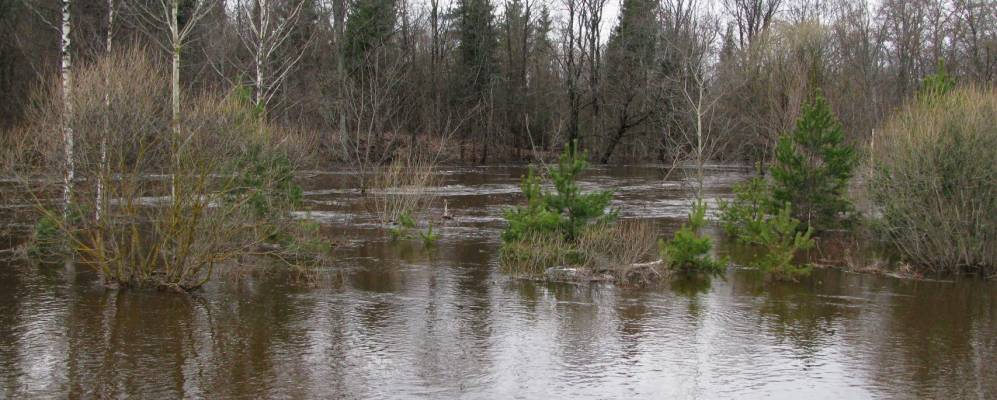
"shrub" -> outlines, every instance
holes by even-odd
[[[781,210],[774,215],[766,217],[756,225],[757,230],[748,235],[739,238],[740,242],[751,247],[752,253],[747,263],[751,267],[757,268],[773,279],[793,280],[810,275],[811,267],[807,264],[802,265],[794,263],[794,258],[798,251],[810,249],[814,243],[812,236],[813,228],[807,228],[802,233],[799,229],[800,222],[791,216],[791,206],[787,203]]]
[[[26,255],[33,260],[49,261],[67,255],[69,251],[67,240],[60,228],[60,221],[61,217],[53,214],[45,213],[39,219],[36,223],[31,233],[26,249]]]
[[[140,50],[104,57],[96,63],[74,71],[74,113],[71,122],[77,137],[77,175],[87,179],[77,184],[73,194],[72,219],[59,218],[60,211],[46,210],[79,262],[99,272],[107,284],[193,290],[208,282],[216,267],[230,265],[247,255],[260,254],[264,245],[287,238],[285,230],[290,227],[289,212],[301,192],[293,182],[292,163],[282,148],[267,137],[269,129],[237,95],[191,97],[182,106],[179,137],[170,127],[171,118],[161,74]],[[62,98],[55,91],[39,105],[26,129],[40,137],[48,137],[30,150],[53,162],[21,165],[20,172],[60,176],[62,164],[46,143],[59,141],[50,117],[59,113]],[[45,198],[38,201],[43,209],[55,207]]]
[[[716,275],[721,273],[726,269],[727,263],[726,259],[717,260],[710,255],[712,248],[712,242],[709,237],[701,235],[701,230],[705,225],[706,204],[698,200],[694,205],[689,217],[688,223],[683,225],[675,234],[673,239],[669,241],[660,240],[659,245],[662,259],[670,270],[687,275]]]
[[[842,129],[822,95],[818,92],[812,101],[804,106],[794,131],[780,137],[776,150],[776,162],[771,170],[773,181],[772,195],[777,204],[791,203],[795,211],[793,215],[807,227],[822,230],[837,226],[841,221],[840,215],[850,212],[853,208],[846,196],[847,187],[857,160],[853,148],[845,143]]]
[[[921,87],[918,92],[918,100],[922,102],[931,102],[951,92],[956,86],[956,81],[948,72],[943,60],[939,60],[939,64],[935,73],[927,76],[923,79]]]
[[[884,237],[898,249],[906,259],[923,272],[963,272],[975,270],[992,273],[997,266],[997,175],[997,90],[968,87],[911,103],[890,118],[884,126],[865,187],[880,216],[878,224]]]
[[[794,280],[809,273],[811,268],[794,264],[793,260],[797,252],[813,247],[812,228],[801,229],[800,222],[791,216],[791,205],[785,202],[781,208],[772,207],[776,203],[771,197],[771,190],[769,185],[764,179],[756,177],[749,181],[735,186],[735,197],[731,202],[720,201],[720,214],[721,227],[739,243],[748,247],[751,253],[746,263],[750,267],[758,268],[774,278]]]
[[[502,234],[503,244],[500,254],[501,265],[506,271],[535,276],[541,274],[549,267],[572,265],[583,267],[587,273],[608,272],[622,278],[635,261],[643,258],[653,250],[653,232],[647,225],[638,223],[616,224],[616,211],[606,211],[613,197],[610,191],[583,193],[576,180],[587,166],[586,156],[576,150],[574,143],[562,153],[558,163],[547,174],[554,188],[552,192],[543,190],[542,180],[531,167],[523,180],[522,190],[526,198],[526,205],[510,209],[505,214],[508,225]]]
[[[233,200],[246,195],[248,204],[257,217],[269,220],[286,219],[289,212],[299,205],[303,196],[303,189],[294,182],[294,169],[288,155],[279,149],[268,149],[258,143],[250,145],[248,151],[237,159],[234,169],[237,174],[236,189],[231,193]]]
[[[719,220],[721,228],[729,235],[736,238],[749,237],[757,234],[761,225],[770,215],[774,214],[776,209],[773,205],[772,192],[770,186],[763,178],[755,177],[747,181],[734,186],[734,199],[730,202],[722,200],[718,201],[720,213]]]
[[[414,217],[420,212],[429,208],[436,199],[436,195],[432,189],[437,184],[436,169],[435,164],[428,160],[414,157],[404,157],[389,164],[377,167],[373,172],[373,176],[368,183],[370,187],[368,207],[379,217],[382,223],[386,224],[396,222],[401,214],[406,213]]]
[[[608,223],[615,219],[616,211],[605,212],[612,198],[612,192],[606,191],[583,193],[575,180],[587,166],[586,155],[576,150],[576,144],[571,144],[562,154],[557,165],[549,171],[549,177],[555,189],[554,193],[542,190],[541,180],[531,167],[521,186],[528,205],[514,208],[504,213],[509,226],[503,231],[502,237],[505,243],[521,240],[534,233],[559,235],[569,242],[575,241],[584,229],[595,224]]]

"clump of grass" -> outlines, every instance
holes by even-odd
[[[665,275],[660,263],[651,262],[656,258],[657,232],[652,222],[639,220],[621,220],[610,224],[599,224],[586,229],[578,240],[576,250],[568,254],[577,253],[584,267],[594,273],[610,274],[619,282],[635,285],[641,285],[656,281]]]
[[[401,222],[401,218],[406,215],[416,220],[427,218],[423,213],[431,208],[437,197],[433,189],[438,183],[438,179],[435,173],[436,166],[431,160],[414,155],[404,156],[386,165],[380,166],[372,171],[373,176],[369,178],[369,191],[364,192],[368,197],[367,205],[382,225],[387,225]]]
[[[873,222],[879,232],[919,273],[955,273],[974,272],[991,275],[997,272],[997,177],[997,90],[990,88],[967,87],[950,91],[952,84],[948,83],[926,85],[926,90],[920,97],[890,118],[881,131],[873,152],[865,188],[879,217]]]
[[[420,231],[419,235],[425,247],[431,247],[435,245],[439,238],[439,234],[433,231],[433,227],[430,223],[425,231]]]
[[[500,251],[499,262],[501,271],[514,275],[537,278],[542,277],[548,268],[580,263],[583,259],[577,252],[562,236],[548,233],[535,232],[529,233],[517,240],[504,243]]]

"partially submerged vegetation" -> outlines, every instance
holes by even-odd
[[[845,193],[856,163],[853,148],[843,143],[842,129],[821,94],[817,92],[812,101],[805,105],[794,131],[780,137],[771,181],[759,176],[734,187],[734,200],[720,203],[720,224],[726,233],[747,248],[748,257],[742,263],[760,270],[775,279],[794,280],[809,275],[811,267],[806,264],[797,264],[796,259],[799,252],[810,249],[814,244],[812,237],[815,231],[834,228],[851,218],[852,206]]]
[[[649,276],[657,276],[661,274],[652,263],[642,267],[637,263],[648,261],[654,250],[654,232],[646,223],[617,221],[617,212],[609,208],[613,193],[606,191],[584,193],[576,181],[587,166],[586,156],[573,145],[565,149],[558,162],[541,177],[531,168],[523,180],[522,189],[527,205],[513,208],[506,212],[507,227],[502,234],[503,245],[500,251],[500,264],[505,271],[522,276],[560,280],[599,279],[641,283]],[[549,178],[554,190],[549,192],[543,188],[543,178]]]
[[[686,223],[675,233],[674,238],[668,241],[663,240],[659,242],[661,256],[664,263],[671,271],[690,277],[719,275],[725,272],[729,262],[726,258],[717,259],[712,255],[713,243],[710,237],[703,235],[702,231],[706,224],[706,213],[707,207],[704,201],[700,200],[695,203]]]
[[[190,291],[209,281],[215,270],[267,254],[294,267],[315,263],[329,248],[308,237],[316,226],[291,219],[290,211],[299,204],[303,192],[293,181],[295,167],[285,143],[279,144],[273,132],[255,110],[244,91],[235,90],[224,96],[205,96],[192,99],[183,110],[181,121],[173,120],[165,110],[161,73],[138,51],[112,56],[75,74],[76,92],[72,124],[78,137],[88,138],[78,146],[82,153],[99,157],[79,157],[75,173],[88,179],[77,184],[69,205],[55,204],[40,196],[37,201],[41,216],[32,249],[65,248],[76,261],[97,271],[108,285],[167,288]],[[59,154],[43,139],[17,148],[31,157],[18,165],[22,175],[59,173]],[[58,126],[60,99],[55,96],[40,101],[35,121],[24,130],[44,139]]]
[[[885,126],[871,158],[868,178],[865,187],[878,215],[873,225],[874,230],[899,251],[915,270],[925,273],[979,273],[989,277],[997,273],[997,92],[992,88],[966,87],[953,90],[947,79],[937,77],[928,81],[926,92],[897,113]]]

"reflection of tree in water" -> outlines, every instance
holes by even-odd
[[[86,291],[73,290],[69,296],[68,328],[67,377],[70,385],[70,397],[84,397],[95,390],[101,389],[99,396],[112,397],[114,392],[109,392],[117,383],[118,377],[114,347],[122,340],[116,327],[118,303],[125,296],[123,291],[100,290]]]
[[[632,291],[625,290],[621,292],[616,305],[616,312],[618,320],[618,330],[620,337],[622,348],[622,358],[629,360],[639,360],[641,353],[641,339],[644,337],[646,320],[649,316],[649,309],[645,304],[644,298],[646,294],[636,290]]]
[[[886,387],[907,387],[918,398],[997,398],[997,311],[997,287],[984,282],[927,282],[888,280],[889,292],[903,295],[879,299],[887,304],[880,327],[871,333],[880,335],[869,338],[876,365],[870,368],[875,380],[886,383]]]
[[[489,265],[490,255],[486,256],[480,250],[482,246],[462,244],[455,249],[456,257],[460,262],[455,268],[457,273],[455,291],[456,297],[456,305],[461,314],[461,321],[462,333],[482,342],[486,341],[490,334],[490,291],[492,283],[491,272]]]
[[[816,362],[819,355],[836,333],[836,325],[839,320],[856,318],[861,309],[848,297],[847,286],[842,281],[844,274],[839,271],[816,270],[811,278],[795,282],[783,282],[767,281],[764,276],[756,271],[736,271],[732,276],[732,284],[735,293],[759,297],[761,301],[757,303],[760,317],[759,323],[778,340],[788,342],[806,365]]]
[[[110,392],[100,394],[112,397],[140,393],[159,393],[167,397],[198,396],[197,391],[206,390],[205,383],[191,374],[188,367],[199,362],[191,327],[194,311],[189,298],[171,293],[132,291],[85,291],[75,298],[76,306],[71,307],[69,326],[70,333],[69,369],[74,371],[70,379],[79,379],[70,386],[84,394],[98,389]]]
[[[12,388],[18,386],[17,376],[22,365],[26,362],[21,356],[19,338],[23,337],[25,324],[22,319],[25,315],[25,302],[29,289],[17,269],[24,267],[20,265],[0,263],[0,307],[0,348],[0,378],[4,388]],[[10,396],[16,392],[5,392]]]
[[[209,289],[189,297],[166,294],[167,298],[146,300],[141,304],[131,304],[141,293],[127,292],[119,304],[119,315],[127,309],[135,308],[137,312],[147,312],[136,323],[155,321],[157,331],[176,329],[178,338],[157,338],[155,334],[142,336],[146,346],[154,348],[157,342],[183,343],[190,358],[179,366],[186,375],[178,377],[174,382],[177,388],[196,386],[202,393],[185,394],[189,396],[256,398],[274,396],[273,390],[295,390],[301,387],[274,387],[283,379],[303,383],[307,372],[299,361],[286,359],[287,355],[300,355],[297,349],[288,349],[301,343],[303,321],[313,307],[311,297],[300,296],[306,290],[286,285],[286,278],[246,280],[235,285]],[[180,349],[165,349],[152,354],[138,350],[129,351],[128,354],[160,360],[168,359]],[[137,328],[122,326],[120,332],[132,332]],[[128,390],[132,394],[146,393]],[[198,384],[189,383],[195,378]]]
[[[454,321],[446,321],[455,332],[448,332],[445,337],[452,338],[452,342],[434,350],[445,354],[438,357],[447,359],[447,364],[440,367],[445,368],[447,381],[443,384],[463,386],[476,375],[487,369],[491,361],[488,356],[492,338],[492,269],[489,265],[491,254],[480,251],[487,246],[481,243],[471,242],[461,242],[453,248],[454,254],[448,259],[459,260],[458,264],[450,267],[455,280],[452,287],[442,288],[454,296],[451,304]]]
[[[702,274],[691,276],[682,276],[671,279],[669,283],[669,286],[672,291],[678,294],[694,299],[698,295],[708,293],[712,286],[712,282],[713,278],[710,275]]]

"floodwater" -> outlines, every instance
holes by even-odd
[[[0,262],[0,398],[470,398],[744,398],[825,399],[890,398],[997,399],[997,285],[976,280],[922,282],[822,269],[800,283],[767,283],[752,270],[734,269],[710,284],[672,284],[650,289],[625,289],[607,285],[543,284],[507,278],[496,266],[502,207],[517,201],[517,183],[523,169],[509,166],[444,169],[433,213],[440,214],[444,198],[454,219],[437,228],[442,238],[429,250],[417,241],[393,243],[343,182],[349,174],[306,173],[306,209],[299,214],[321,221],[324,233],[339,243],[334,264],[312,285],[300,285],[280,273],[238,278],[221,276],[193,296],[151,291],[103,290],[92,274],[68,267],[34,267]],[[622,217],[653,219],[666,236],[680,224],[689,204],[689,182],[654,167],[597,168],[584,179],[587,188],[614,188]],[[727,196],[731,184],[746,177],[745,170],[717,166],[709,172],[708,197]]]

